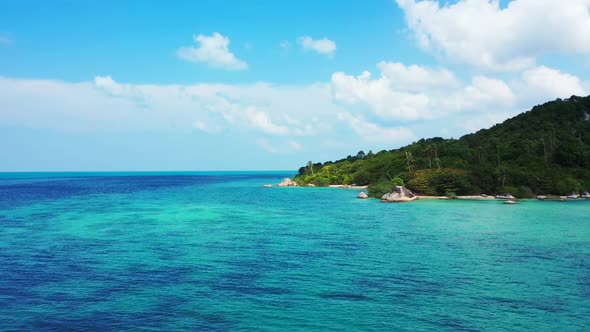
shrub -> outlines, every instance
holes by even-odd
[[[518,194],[519,188],[511,186],[505,186],[501,188],[501,192],[498,193],[501,194],[506,193],[511,194],[516,196]]]
[[[572,178],[568,177],[557,182],[556,189],[558,192],[556,193],[563,195],[567,195],[575,192],[579,192],[579,191],[581,187],[579,183],[579,182]]]
[[[450,199],[458,199],[458,195],[455,192],[449,191],[448,190],[445,194],[446,197]]]
[[[326,177],[320,176],[318,177],[316,177],[313,182],[316,186],[322,187],[326,187],[327,186],[330,184],[330,179]]]
[[[430,180],[430,184],[436,192],[437,195],[446,195],[447,192],[453,192],[461,195],[470,193],[472,190],[472,186],[466,173],[458,170],[447,169],[437,172],[433,174]]]
[[[525,186],[521,186],[516,190],[515,195],[515,197],[520,198],[530,198],[534,197],[534,193],[533,192],[529,187]]]
[[[421,170],[413,173],[411,178],[407,183],[407,187],[416,193],[421,194],[434,194],[429,190],[428,181],[428,177],[429,171]]]
[[[358,184],[359,185],[364,185],[368,184],[370,180],[370,176],[369,172],[363,169],[361,169],[354,173],[353,178],[354,183]]]
[[[377,183],[373,184],[368,187],[368,195],[371,197],[381,198],[384,194],[389,193],[393,187],[392,182],[390,181],[382,181]]]
[[[392,182],[393,186],[404,186],[404,181],[403,179],[399,177],[396,177],[392,179]]]

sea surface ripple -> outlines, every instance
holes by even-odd
[[[0,331],[137,330],[278,331],[332,331],[336,330],[389,331],[590,331],[590,201],[554,202],[523,201],[513,207],[494,201],[420,201],[404,204],[383,204],[376,201],[355,199],[357,191],[325,188],[261,188],[262,183],[277,183],[290,173],[272,172],[188,172],[180,173],[58,173],[0,174]]]

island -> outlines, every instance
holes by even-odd
[[[509,193],[517,198],[572,196],[590,190],[590,97],[573,96],[565,100],[559,99],[540,105],[492,127],[455,139],[446,139],[439,137],[423,139],[401,148],[374,153],[361,151],[340,160],[315,163],[310,161],[299,170],[293,181],[300,186],[368,186],[368,196],[381,198],[397,187],[407,188],[419,196],[433,196],[453,198],[460,196],[480,197],[485,194]]]

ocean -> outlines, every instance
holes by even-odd
[[[149,173],[0,173],[0,331],[107,331],[118,330],[151,331],[344,331],[590,331],[590,201],[545,202],[523,201],[513,207],[497,201],[419,201],[397,205],[357,199],[357,190],[325,188],[261,188],[264,183],[276,183],[293,172],[153,172]]]

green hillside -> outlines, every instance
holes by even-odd
[[[346,184],[369,185],[369,195],[379,196],[394,184],[403,183],[418,194],[442,195],[495,194],[501,192],[509,192],[518,197],[527,197],[537,194],[565,194],[590,190],[590,97],[573,97],[568,99],[549,102],[492,127],[457,139],[430,138],[420,140],[402,148],[374,153],[361,151],[342,160],[308,164],[300,169],[295,179],[301,185],[312,183],[319,186],[334,184]]]

